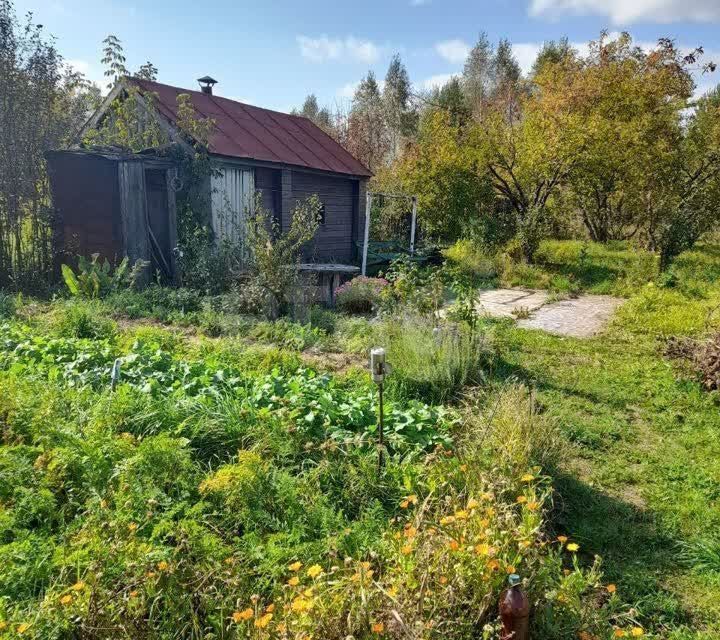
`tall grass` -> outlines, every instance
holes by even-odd
[[[393,371],[390,378],[390,389],[403,397],[417,398],[427,402],[447,402],[457,397],[463,387],[484,382],[487,367],[491,364],[492,351],[491,342],[487,335],[478,331],[471,331],[463,325],[448,324],[436,327],[430,319],[422,317],[408,317],[401,320],[387,320],[378,324],[373,330],[373,338],[376,344],[386,348]]]

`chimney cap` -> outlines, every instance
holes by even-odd
[[[200,77],[197,81],[202,84],[210,85],[211,86],[219,83],[218,82],[218,81],[213,78],[209,76]]]

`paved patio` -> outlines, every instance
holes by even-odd
[[[582,338],[590,337],[602,331],[611,319],[615,312],[623,303],[623,299],[599,295],[587,295],[555,302],[548,302],[549,296],[548,291],[515,288],[483,291],[479,296],[478,312],[487,314],[494,317],[502,317],[515,318],[529,313],[529,317],[518,319],[518,326],[530,329],[540,329],[554,334]]]

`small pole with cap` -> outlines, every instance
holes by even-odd
[[[386,353],[384,348],[377,347],[370,350],[370,369],[373,382],[378,385],[379,403],[378,432],[378,464],[380,470],[384,465],[384,416],[383,397],[385,376],[390,373],[390,366],[386,361]]]
[[[115,391],[115,390],[120,379],[121,371],[121,363],[120,359],[115,359],[111,372],[111,391]]]

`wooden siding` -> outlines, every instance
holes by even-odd
[[[217,174],[212,175],[211,184],[212,224],[217,240],[242,244],[245,236],[245,223],[248,212],[254,211],[254,197],[255,191],[253,170],[230,166],[221,166]]]
[[[291,188],[292,206],[316,193],[325,207],[325,222],[319,228],[315,238],[306,249],[305,256],[307,260],[319,262],[348,262],[353,260],[354,256],[353,234],[355,226],[353,220],[357,210],[357,180],[320,175],[293,170]],[[290,226],[292,211],[283,211],[283,230],[287,230]]]
[[[48,158],[48,168],[50,173],[56,219],[54,233],[55,250],[58,269],[61,262],[74,262],[78,254],[87,256],[96,252],[114,264],[124,255],[119,209],[118,173],[116,162],[102,158],[69,154],[65,155],[54,155]]]

